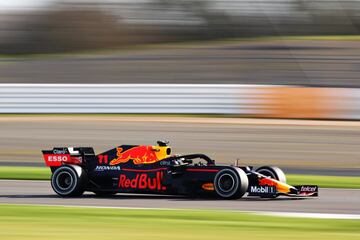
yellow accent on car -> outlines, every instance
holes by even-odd
[[[156,156],[158,160],[161,160],[170,156],[171,154],[171,147],[165,146],[152,146],[152,148],[155,152]]]

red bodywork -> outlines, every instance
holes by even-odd
[[[64,164],[73,164],[78,165],[82,163],[82,161],[81,157],[74,157],[69,154],[43,154],[43,157],[45,161],[47,167],[58,167]]]

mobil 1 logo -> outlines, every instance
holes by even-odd
[[[248,196],[253,196],[268,197],[272,197],[276,196],[276,187],[274,186],[266,186],[252,185],[254,186],[249,186],[248,192]]]

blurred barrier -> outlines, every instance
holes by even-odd
[[[323,88],[292,86],[250,85],[198,84],[0,84],[0,113],[147,113],[192,114],[232,114],[253,117],[288,118],[329,119],[360,119],[360,89],[344,88]]]
[[[290,86],[280,86],[278,87],[271,87],[267,88],[267,99],[266,103],[268,107],[267,113],[261,115],[262,117],[279,118],[315,119],[349,119],[356,120],[360,119],[360,89],[354,88],[326,88],[312,87]]]
[[[331,118],[336,114],[337,110],[334,105],[330,106],[331,102],[339,102],[338,96],[336,93],[336,89],[334,90],[330,88],[320,88],[298,87],[285,87],[276,87],[268,88],[268,103],[270,110],[268,114],[266,114],[267,117],[284,118],[309,118],[314,119]]]
[[[239,85],[218,85],[166,84],[0,84],[0,113],[176,113],[183,114],[187,113],[191,114],[195,113],[206,114],[252,114],[260,112],[258,103],[261,98],[262,92],[257,90],[255,86]]]

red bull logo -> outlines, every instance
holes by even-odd
[[[128,162],[131,158],[133,160],[134,164],[138,164],[151,163],[155,162],[158,160],[156,155],[152,148],[152,146],[138,146],[140,147],[135,147],[130,149],[123,152],[123,148],[117,148],[117,158],[112,160],[109,165],[116,165],[122,163]]]
[[[162,185],[161,181],[162,181],[163,176],[163,172],[156,172],[155,176],[151,178],[148,174],[144,173],[138,174],[133,178],[132,179],[128,178],[125,174],[121,174],[119,178],[119,183],[118,187],[124,189],[142,189],[155,190],[162,191],[166,190],[166,187]]]
[[[133,160],[134,164],[148,164],[156,162],[168,156],[168,153],[170,148],[166,147],[156,146],[139,146],[123,151],[123,149],[121,148],[117,148],[117,158],[114,159],[110,161],[110,165],[115,165],[128,162],[131,158]]]

